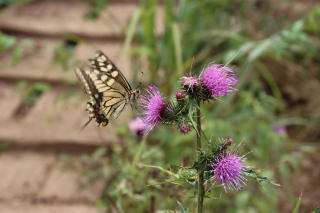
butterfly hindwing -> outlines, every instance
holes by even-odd
[[[77,68],[76,71],[76,75],[78,78],[82,83],[84,87],[85,91],[88,95],[92,95],[93,96],[99,93],[93,81],[90,77],[90,72],[91,71],[87,70],[86,71],[80,68]]]

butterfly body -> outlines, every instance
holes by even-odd
[[[119,70],[106,55],[105,56],[100,50],[93,59],[89,59],[90,65],[89,69],[83,69],[79,68],[76,70],[76,74],[84,86],[86,92],[89,96],[89,99],[87,103],[87,110],[89,114],[89,120],[85,126],[93,119],[95,119],[99,126],[108,126],[110,118],[116,119],[123,110],[128,103],[134,102],[137,98],[139,94],[139,90],[132,90],[130,85],[124,76]]]

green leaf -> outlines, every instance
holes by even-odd
[[[180,209],[181,213],[190,213],[190,211],[184,207],[182,203],[178,201],[176,201]]]
[[[317,207],[316,209],[311,212],[312,213],[320,213],[320,207]]]
[[[16,38],[12,36],[7,35],[1,32],[0,33],[0,51],[4,52],[8,50],[14,45],[16,44]]]
[[[39,99],[44,92],[47,92],[51,90],[51,86],[49,84],[41,82],[40,82],[32,84],[24,93],[23,96],[23,100],[26,104],[30,105],[34,105]]]
[[[23,47],[19,45],[18,47],[14,49],[12,56],[12,63],[13,65],[17,64],[21,57],[23,53]]]
[[[126,54],[130,54],[129,49],[133,48],[131,46],[131,44],[132,42],[136,31],[138,26],[137,26],[139,21],[141,17],[141,9],[139,9],[135,11],[132,17],[127,31],[125,40],[124,45],[124,51]]]
[[[158,169],[163,172],[169,175],[174,177],[179,178],[178,174],[176,174],[168,170],[167,170],[160,166],[146,165],[142,165],[145,167],[150,168],[154,168]]]
[[[252,169],[244,169],[244,171],[249,175],[247,176],[254,178],[260,185],[262,182],[266,182],[276,186],[280,186],[281,185],[274,182],[268,178],[266,177],[260,176],[256,170]]]
[[[97,161],[97,160],[101,159],[105,154],[106,152],[106,147],[98,147],[100,148],[96,149],[92,155],[93,160]]]
[[[267,39],[262,42],[263,43],[258,44],[256,48],[250,53],[248,58],[250,62],[254,61],[260,57],[270,49],[273,43],[272,44],[272,39]]]
[[[300,207],[302,195],[300,195],[298,199],[294,210],[293,209],[293,213],[298,213]]]

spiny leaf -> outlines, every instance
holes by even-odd
[[[281,185],[274,182],[273,181],[266,177],[260,176],[256,170],[252,169],[244,169],[245,171],[248,175],[248,176],[253,178],[256,179],[256,180],[259,184],[263,182],[266,182],[276,186],[280,186]]]

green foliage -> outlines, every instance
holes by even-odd
[[[302,196],[300,195],[298,199],[294,210],[293,209],[293,213],[298,213],[299,211],[300,206],[301,204],[301,200]]]
[[[20,81],[16,86],[16,92],[21,95],[23,102],[28,105],[31,106],[35,104],[43,93],[51,90],[51,86],[49,84],[40,82],[34,83],[30,85],[25,81]]]
[[[0,143],[0,153],[7,150],[11,147],[12,144],[8,142],[4,142],[6,143]]]
[[[12,36],[7,35],[1,32],[0,33],[0,49],[2,52],[7,51],[16,43],[16,38]]]
[[[180,209],[181,213],[190,213],[190,211],[186,208],[185,208],[181,202],[177,201],[177,203]]]
[[[30,39],[21,39],[19,42],[16,37],[5,34],[0,31],[0,52],[5,52],[12,51],[11,63],[14,65],[17,64],[23,55],[25,49],[32,47],[34,45],[34,41]]]
[[[247,157],[252,165],[256,166],[264,171],[259,175],[256,170],[250,170],[249,174],[260,183],[267,182],[274,184],[269,178],[274,178],[276,172],[285,173],[283,182],[291,173],[293,168],[297,172],[301,155],[293,154],[287,143],[287,137],[276,134],[273,130],[278,123],[277,112],[285,110],[282,94],[269,69],[266,59],[278,61],[283,59],[295,61],[300,61],[314,57],[319,47],[309,35],[307,30],[320,28],[315,26],[318,15],[317,7],[305,18],[298,20],[283,19],[275,28],[272,16],[266,11],[257,9],[254,4],[248,4],[244,1],[233,2],[229,1],[205,1],[181,0],[179,1],[164,1],[164,15],[165,25],[161,34],[157,29],[155,18],[157,13],[156,1],[140,1],[141,6],[130,25],[126,42],[126,48],[131,55],[133,64],[140,61],[136,59],[147,57],[147,61],[150,72],[150,82],[158,85],[166,95],[178,88],[177,80],[183,73],[188,72],[194,57],[193,73],[200,73],[208,62],[233,64],[237,65],[240,79],[238,88],[240,92],[217,103],[206,104],[206,109],[203,115],[205,122],[203,123],[204,131],[210,133],[207,138],[225,137],[230,136],[237,142],[243,141],[243,152],[251,151]],[[152,140],[160,141],[159,154],[164,160],[163,165],[174,164],[182,158],[187,166],[191,161],[192,138],[186,138],[181,143],[173,129],[159,129],[153,133]],[[235,206],[226,203],[227,198],[215,200],[214,208],[218,211],[225,207],[227,212],[246,212],[250,211],[265,212],[275,211],[277,201],[273,187],[269,184],[263,186],[267,193],[254,188],[254,196],[250,193],[245,195],[248,202],[239,209],[235,210]],[[250,20],[245,14],[260,13],[262,26],[267,26],[261,39],[257,40],[251,37],[250,33],[246,31],[246,26]],[[193,167],[199,171],[203,169],[201,165],[207,165],[204,162],[197,162]],[[184,149],[184,152],[174,151]],[[191,116],[190,121],[194,121]]]
[[[56,46],[55,50],[55,54],[54,63],[61,66],[65,72],[70,70],[77,62],[75,62],[74,53],[74,49],[75,45],[68,45],[68,43],[62,44],[64,43],[58,43]]]
[[[271,72],[273,62],[280,63],[284,60],[299,64],[316,61],[319,50],[319,7],[315,7],[306,17],[296,20],[288,18],[280,20],[273,18],[269,11],[260,8],[256,5],[257,1],[250,3],[244,0],[236,1],[200,1],[194,0],[162,1],[164,29],[159,29],[156,19],[160,2],[156,0],[142,0],[128,27],[124,48],[131,58],[135,84],[138,78],[141,62],[147,63],[150,79],[146,80],[159,86],[163,94],[170,94],[179,88],[179,79],[184,73],[188,73],[192,64],[192,74],[200,73],[209,62],[224,63],[234,68],[239,75],[239,92],[227,98],[204,104],[202,129],[208,134],[201,133],[205,146],[211,153],[205,153],[201,159],[194,164],[195,131],[186,135],[178,134],[176,129],[158,127],[146,141],[135,141],[126,127],[118,128],[118,135],[123,139],[120,144],[111,145],[110,149],[100,148],[93,154],[83,156],[79,162],[73,162],[83,175],[93,181],[99,179],[105,180],[105,189],[97,204],[101,208],[125,213],[128,208],[133,212],[148,212],[155,201],[157,210],[177,208],[177,203],[181,212],[195,212],[193,201],[195,194],[182,188],[195,189],[196,185],[195,180],[198,172],[207,170],[204,165],[208,165],[209,155],[215,153],[219,138],[232,137],[235,143],[242,143],[240,152],[247,153],[248,164],[254,168],[246,170],[251,178],[248,189],[235,193],[225,193],[221,187],[214,185],[206,188],[211,192],[205,200],[206,210],[216,212],[276,212],[278,199],[275,190],[279,182],[283,188],[288,184],[288,179],[293,172],[298,173],[301,156],[302,146],[291,147],[286,136],[274,133],[274,127],[283,122],[278,115],[286,110],[282,94]],[[73,51],[60,44],[56,50],[56,61],[65,69],[69,69],[73,59]],[[97,18],[107,2],[103,0],[94,1],[91,18]],[[193,112],[188,108],[190,122],[195,127]],[[7,44],[10,49],[15,41],[9,38]],[[285,121],[286,126],[295,123],[294,119]],[[259,18],[257,27],[250,16]],[[276,8],[279,3],[275,1],[269,3]],[[254,184],[252,179],[259,183]]]
[[[276,186],[280,186],[280,185],[273,182],[273,181],[266,177],[261,176],[257,173],[259,172],[253,169],[245,169],[245,172],[247,172],[248,176],[254,178],[259,184],[264,182],[269,183],[270,183]]]
[[[320,207],[317,208],[310,213],[320,213]]]
[[[86,19],[90,20],[94,20],[98,18],[103,10],[104,10],[108,3],[108,0],[90,0],[90,5],[87,14],[85,16]]]

